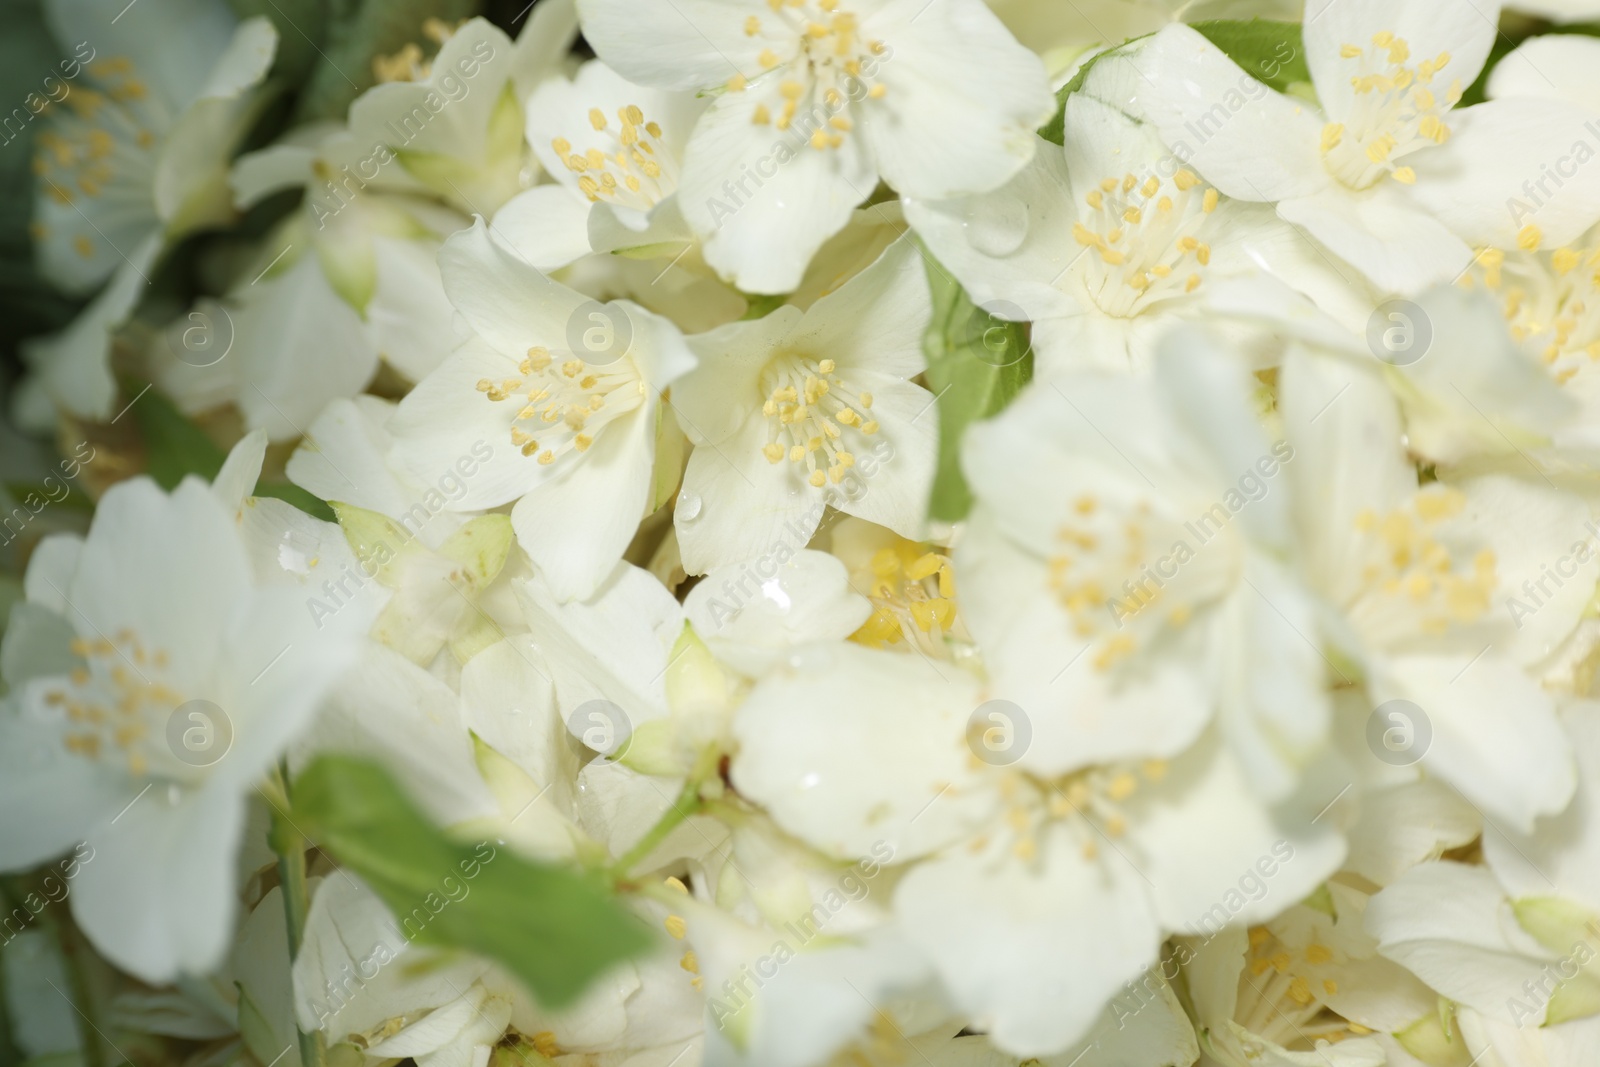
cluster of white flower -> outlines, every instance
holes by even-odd
[[[97,499],[87,531],[34,538],[0,656],[0,934],[7,1048],[39,1065],[234,1067],[825,1067],[1190,1067],[1594,1067],[1600,1052],[1600,39],[1563,28],[1600,3],[1383,0],[542,0],[510,22],[429,20],[333,121],[289,121],[285,21],[238,19],[223,0],[45,0],[72,72],[35,131],[39,270],[90,303],[64,332],[29,343],[16,417],[54,436]]]

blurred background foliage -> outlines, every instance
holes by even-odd
[[[438,48],[421,30],[428,18],[454,23],[482,14],[515,38],[534,6],[526,0],[225,0],[240,18],[264,15],[278,26],[279,46],[269,81],[276,93],[243,147],[260,148],[301,123],[343,119],[352,100],[376,83],[373,57],[393,55],[413,43],[430,55]],[[59,294],[36,270],[29,230],[33,208],[33,139],[44,122],[28,122],[17,135],[0,131],[0,515],[6,515],[57,469],[61,442],[24,435],[12,423],[11,398],[22,369],[19,347],[26,338],[57,331],[68,325],[88,301]],[[69,52],[47,29],[41,0],[0,0],[0,118],[11,114]],[[290,193],[257,206],[229,232],[194,234],[166,257],[145,300],[178,309],[206,290],[204,264],[215,264],[243,239],[263,233],[294,206],[299,194]],[[97,440],[99,477],[85,480],[90,494],[137,470],[158,466],[155,442],[206,444],[170,405],[140,403],[139,419],[122,420],[118,432]],[[90,498],[75,488],[71,497],[44,510],[21,537],[0,536],[0,626],[20,591],[19,578],[30,548],[51,531],[85,528],[91,511]],[[202,467],[223,453],[213,446],[194,456]]]

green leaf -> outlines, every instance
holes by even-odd
[[[934,312],[924,340],[928,385],[938,398],[939,430],[939,455],[930,504],[932,518],[953,522],[966,516],[973,498],[960,467],[960,445],[967,426],[1001,411],[1032,378],[1033,358],[1028,324],[1001,320],[974,306],[960,285],[926,256]]]
[[[1064,117],[1066,102],[1069,96],[1081,89],[1094,65],[1104,58],[1118,52],[1129,43],[1143,38],[1130,38],[1121,45],[1104,50],[1084,61],[1071,79],[1056,92],[1057,105],[1054,115],[1038,132],[1040,137],[1056,145],[1064,145]]]
[[[1212,20],[1197,22],[1191,25],[1257,80],[1281,92],[1289,92],[1294,85],[1310,85],[1310,73],[1304,57],[1300,23],[1254,18],[1248,20]],[[1108,56],[1115,54],[1145,37],[1136,37],[1102,51],[1084,62],[1070,81],[1057,92],[1057,109],[1050,121],[1038,131],[1042,138],[1059,146],[1064,143],[1064,115],[1067,98],[1082,89],[1094,65]]]
[[[254,496],[279,499],[320,520],[330,522],[336,521],[336,516],[332,508],[313,494],[297,485],[285,482],[270,482],[260,481],[254,489]]]
[[[65,495],[56,495],[64,485],[58,484],[53,486],[48,480],[41,482],[6,482],[3,487],[6,493],[17,502],[24,502],[30,496],[53,503],[59,503],[71,509],[87,513],[92,512],[94,506],[92,500],[84,493],[69,483],[64,486],[67,490]]]
[[[394,913],[406,934],[418,943],[461,948],[495,960],[522,979],[544,1005],[555,1009],[572,1003],[600,972],[647,949],[653,941],[645,924],[611,897],[601,883],[581,873],[533,863],[487,841],[473,845],[458,843],[429,822],[383,767],[363,760],[325,754],[314,761],[292,784],[294,822],[341,865],[357,873]],[[457,888],[447,895],[445,879]]]
[[[1253,18],[1249,20],[1214,20],[1197,22],[1191,27],[1208,39],[1253,77],[1281,93],[1297,83],[1310,83],[1310,72],[1305,60],[1300,23]]]
[[[163,393],[138,381],[129,381],[123,386],[129,395],[136,397],[129,408],[139,427],[147,451],[147,472],[163,489],[172,490],[189,474],[195,474],[209,481],[217,475],[227,455],[205,432],[184,416]]]
[[[188,475],[194,474],[208,481],[214,480],[226,457],[226,452],[199,427],[182,414],[165,395],[139,381],[129,379],[122,384],[128,395],[137,397],[129,409],[140,429],[147,453],[147,472],[162,488],[171,491]],[[261,481],[254,488],[253,495],[280,499],[323,521],[335,521],[334,511],[311,493],[291,483]]]

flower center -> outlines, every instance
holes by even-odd
[[[953,566],[949,556],[903,538],[871,555],[867,575],[852,583],[858,590],[864,587],[875,611],[849,639],[871,648],[916,647],[929,655],[950,658],[947,641],[970,642],[958,617]]]
[[[1078,276],[1095,305],[1108,315],[1127,318],[1142,314],[1161,302],[1191,293],[1201,285],[1201,271],[1210,261],[1210,247],[1199,238],[1219,200],[1217,190],[1204,186],[1193,172],[1181,168],[1168,180],[1152,175],[1141,182],[1130,172],[1121,179],[1106,177],[1084,196],[1089,211],[1074,226],[1074,240],[1097,255],[1080,255]]]
[[[870,393],[853,389],[838,376],[835,360],[815,360],[795,353],[775,357],[761,374],[760,391],[766,396],[762,410],[767,419],[768,441],[762,451],[771,464],[787,461],[804,467],[809,484],[821,489],[829,480],[838,485],[847,470],[855,464],[855,456],[846,446],[846,430],[860,441],[879,432],[879,424],[868,416],[874,400]]]
[[[1370,46],[1342,45],[1340,56],[1356,65],[1358,72],[1351,77],[1354,94],[1351,111],[1344,123],[1330,122],[1322,129],[1321,148],[1327,170],[1342,183],[1355,190],[1370,187],[1386,174],[1407,185],[1416,182],[1414,169],[1395,162],[1420,149],[1444,143],[1451,133],[1440,117],[1462,97],[1459,80],[1453,81],[1442,103],[1429,86],[1451,59],[1448,51],[1410,66],[1408,43],[1387,30],[1373,35]]]
[[[1235,1019],[1249,1032],[1286,1049],[1307,1049],[1317,1040],[1337,1041],[1371,1031],[1347,1022],[1326,1006],[1323,998],[1337,994],[1339,985],[1333,978],[1319,977],[1318,969],[1334,960],[1334,950],[1315,941],[1298,950],[1281,941],[1264,925],[1250,928],[1247,973],[1241,980]],[[1255,1046],[1246,1040],[1244,1052],[1260,1056],[1269,1051],[1263,1046]]]
[[[1226,557],[1202,555],[1208,541],[1225,531],[1210,513],[1187,524],[1155,512],[1147,500],[1109,504],[1092,493],[1075,500],[1070,518],[1055,531],[1055,551],[1047,557],[1047,583],[1072,622],[1075,633],[1096,645],[1091,661],[1097,670],[1107,671],[1165,632],[1184,628],[1198,610],[1218,596],[1225,583],[1217,567]]]
[[[51,199],[62,205],[72,205],[79,194],[97,200],[118,178],[135,179],[152,173],[154,166],[153,148],[158,136],[149,126],[164,130],[171,121],[152,101],[146,84],[136,77],[132,61],[125,57],[109,57],[90,65],[88,71],[100,89],[74,88],[61,100],[74,114],[61,117],[37,135],[33,170]],[[91,238],[80,234],[74,241],[76,251],[86,258],[94,253]]]
[[[183,702],[183,696],[161,681],[152,681],[151,676],[161,676],[168,664],[167,652],[147,649],[132,630],[123,629],[114,640],[74,638],[70,647],[73,654],[86,660],[87,665],[73,670],[65,687],[44,692],[45,705],[61,709],[69,728],[62,741],[69,752],[94,761],[114,750],[124,758],[130,774],[137,777],[147,774],[154,751],[145,745],[152,733],[159,735],[162,719]]]
[[[372,61],[373,74],[379,83],[402,81],[424,81],[431,77],[432,59],[426,59],[419,44],[413,41],[407,43],[393,55],[375,55]],[[440,48],[453,36],[457,28],[435,17],[429,17],[424,20],[421,28],[422,34]]]
[[[1404,506],[1381,516],[1369,509],[1357,515],[1356,526],[1364,553],[1362,603],[1356,610],[1366,624],[1387,629],[1398,622],[1400,634],[1414,633],[1418,626],[1425,633],[1437,635],[1446,631],[1452,623],[1471,623],[1487,613],[1496,583],[1496,558],[1492,549],[1478,549],[1467,566],[1459,566],[1449,547],[1434,535],[1439,525],[1461,513],[1466,497],[1458,490],[1434,484],[1419,490]]]
[[[854,125],[847,113],[851,102],[863,98],[880,99],[887,94],[887,86],[871,80],[870,68],[888,50],[882,41],[863,38],[855,13],[838,10],[837,0],[767,0],[773,12],[768,21],[778,23],[782,34],[798,39],[797,57],[790,61],[779,88],[784,101],[775,117],[764,103],[752,108],[752,122],[759,125],[771,124],[782,132],[798,122],[803,131],[809,131],[809,143],[815,149],[840,148]],[[763,72],[773,71],[785,63],[770,47],[757,56]],[[755,37],[767,27],[760,16],[751,15],[744,22],[745,35]],[[737,74],[725,84],[728,92],[744,91],[749,81],[743,74]],[[809,109],[806,115],[798,115],[802,106]]]
[[[548,465],[569,451],[585,452],[606,423],[642,404],[646,389],[629,360],[619,359],[612,369],[597,368],[573,356],[557,363],[547,347],[532,346],[518,368],[523,377],[502,380],[480,379],[475,387],[494,403],[513,401],[520,405],[510,430],[511,441],[524,456],[536,457],[539,464]]]
[[[578,178],[579,187],[590,202],[603,201],[641,211],[648,211],[674,192],[677,186],[676,163],[662,142],[663,130],[655,121],[647,121],[641,108],[629,104],[617,110],[618,127],[613,131],[609,118],[597,107],[588,112],[595,142],[582,153],[574,152],[572,143],[565,138],[554,138],[551,146]]]
[[[1090,767],[1050,781],[1009,769],[999,781],[1000,794],[1006,804],[1005,825],[1011,836],[1010,852],[1023,862],[1032,862],[1038,855],[1038,836],[1051,825],[1059,823],[1070,826],[1085,861],[1097,859],[1102,841],[1114,841],[1127,833],[1129,821],[1122,804],[1145,784],[1158,782],[1167,774],[1168,766],[1164,760],[1152,759],[1137,765],[1114,765]],[[979,854],[990,847],[991,839],[985,834],[970,843],[970,851]]]
[[[1486,247],[1477,254],[1474,272],[1463,279],[1465,287],[1480,282],[1501,299],[1501,310],[1516,340],[1532,345],[1556,382],[1563,385],[1600,362],[1600,244],[1581,249],[1566,247],[1548,251],[1537,250],[1542,236],[1531,224],[1519,236],[1520,248],[1511,252]]]

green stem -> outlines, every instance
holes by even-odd
[[[309,895],[305,851],[308,843],[289,819],[287,812],[289,793],[287,767],[282,765],[274,778],[273,789],[277,796],[268,791],[263,791],[273,806],[272,824],[269,836],[273,849],[279,855],[278,867],[285,914],[289,952],[291,963],[297,958],[303,939],[309,905]],[[325,1067],[325,1054],[323,1034],[320,1030],[306,1031],[297,1029],[300,1056],[303,1067]]]
[[[70,916],[63,915],[47,920],[55,926],[63,958],[67,970],[77,1014],[84,1067],[106,1067],[108,1039],[103,1036],[103,1028],[97,1021],[100,999],[96,996],[95,982],[90,972],[92,950]]]
[[[705,779],[716,770],[721,754],[715,747],[706,750],[701,756],[669,808],[643,838],[612,864],[607,871],[610,878],[616,882],[628,881],[634,867],[644,859],[675,829],[691,816],[705,809],[707,801],[700,795]]]

